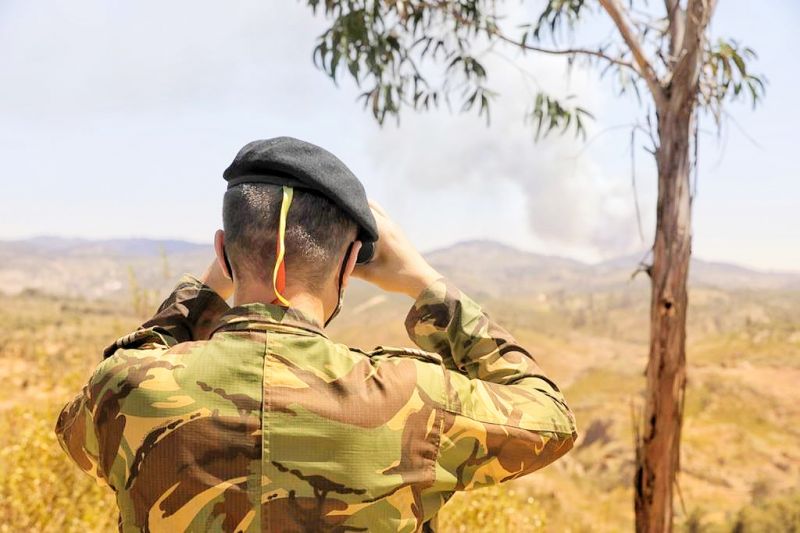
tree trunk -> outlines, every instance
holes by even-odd
[[[685,353],[687,302],[687,283],[691,246],[690,144],[694,105],[672,106],[667,104],[658,119],[659,147],[656,153],[658,176],[657,222],[651,272],[651,334],[649,360],[647,366],[644,417],[636,452],[637,466],[635,480],[636,532],[666,532],[672,530],[673,488],[679,467],[679,450],[686,376]]]

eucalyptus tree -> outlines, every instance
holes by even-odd
[[[718,129],[726,116],[723,105],[742,96],[756,104],[763,96],[765,83],[748,69],[756,53],[732,39],[710,39],[709,27],[717,0],[558,0],[526,0],[538,14],[522,24],[510,25],[498,0],[306,0],[311,9],[324,12],[331,24],[319,38],[314,51],[315,62],[335,81],[345,71],[363,90],[360,97],[379,124],[407,109],[426,110],[446,102],[488,117],[493,97],[481,53],[489,46],[563,57],[569,65],[580,64],[598,69],[599,78],[613,77],[621,94],[635,95],[642,118],[632,128],[647,134],[658,173],[656,227],[650,263],[640,265],[651,280],[650,340],[644,407],[637,431],[634,495],[637,531],[668,531],[672,527],[674,487],[679,466],[679,450],[686,379],[685,351],[688,273],[691,249],[692,176],[697,157],[698,119],[701,113],[712,118]],[[574,103],[574,99],[539,91],[528,109],[537,138],[550,133],[571,131],[584,137],[590,112]],[[578,23],[591,18],[605,18],[614,31],[587,46],[572,46],[581,31]]]

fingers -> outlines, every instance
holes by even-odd
[[[388,218],[388,216],[385,211],[380,204],[376,201],[372,199],[368,199],[368,204],[372,210],[386,218]]]

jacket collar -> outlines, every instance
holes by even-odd
[[[221,315],[215,328],[210,335],[223,331],[262,330],[297,329],[327,337],[321,325],[313,319],[298,309],[291,307],[287,308],[279,305],[262,303],[249,303],[233,307]]]

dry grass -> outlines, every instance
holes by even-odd
[[[698,294],[698,307],[692,311],[689,352],[690,363],[680,481],[686,509],[677,506],[678,531],[788,531],[799,522],[800,499],[797,494],[800,469],[800,387],[800,301],[799,297],[725,293]],[[523,301],[506,308],[494,301],[489,310],[535,352],[541,364],[556,377],[577,414],[581,438],[576,449],[554,465],[511,484],[456,495],[442,511],[439,522],[445,532],[580,531],[624,531],[632,528],[630,479],[633,473],[630,405],[639,399],[646,346],[641,333],[626,330],[640,327],[642,306],[625,294],[581,300],[533,304],[528,314]],[[139,324],[135,312],[109,303],[52,298],[32,294],[0,298],[0,531],[107,531],[116,529],[116,512],[111,493],[74,467],[58,446],[53,430],[59,408],[82,387],[106,344]],[[360,314],[344,312],[332,336],[367,348],[379,340],[373,336],[389,323],[390,344],[404,343],[401,319],[408,305],[389,301]],[[362,321],[369,316],[369,333],[364,334]],[[617,326],[604,331],[610,320]]]

